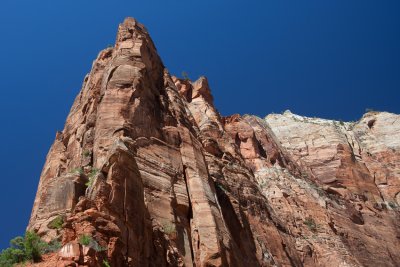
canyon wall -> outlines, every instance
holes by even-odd
[[[202,77],[195,81],[173,77],[164,66],[145,27],[132,18],[127,18],[119,27],[115,46],[101,51],[87,76],[69,114],[63,131],[58,133],[48,155],[41,176],[28,228],[38,233],[45,241],[60,240],[63,246],[60,251],[46,255],[38,266],[102,266],[105,260],[112,266],[368,266],[400,266],[400,207],[400,115],[382,112],[368,112],[357,122],[351,123],[303,117],[289,113],[268,115],[265,120],[251,115],[222,117],[215,108],[207,79]],[[81,236],[90,236],[90,244],[81,244]],[[56,220],[62,220],[62,227],[53,227]]]

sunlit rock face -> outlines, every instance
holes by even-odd
[[[253,116],[234,115],[223,118],[215,109],[208,81],[205,77],[192,81],[171,76],[165,68],[145,27],[132,18],[127,18],[119,27],[115,46],[100,52],[72,107],[63,131],[58,133],[48,155],[42,173],[28,228],[37,232],[45,241],[60,240],[63,246],[60,251],[45,256],[39,266],[103,266],[105,261],[114,266],[400,266],[400,226],[399,222],[400,188],[400,117],[394,114],[369,112],[358,122],[350,123],[303,117],[286,112],[282,115],[272,114],[263,119]],[[63,219],[63,227],[54,227],[52,221]],[[82,244],[82,236],[90,237],[90,244]]]

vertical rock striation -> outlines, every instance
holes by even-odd
[[[119,27],[115,47],[100,52],[72,107],[63,131],[58,133],[48,155],[41,176],[28,228],[37,232],[46,241],[61,240],[63,245],[60,251],[46,256],[40,266],[101,266],[107,261],[114,266],[399,266],[400,232],[399,216],[400,194],[400,116],[388,113],[367,113],[358,123],[346,123],[302,117],[287,112],[282,115],[269,115],[264,120],[253,116],[239,116],[221,117],[215,108],[207,79],[203,77],[194,82],[171,76],[165,68],[144,26],[128,17]],[[81,236],[90,236],[90,244],[80,244]],[[53,221],[62,218],[62,228],[53,227]]]

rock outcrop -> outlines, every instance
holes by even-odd
[[[359,122],[349,123],[302,117],[286,112],[282,115],[272,114],[263,119],[253,116],[239,116],[221,117],[215,108],[207,79],[203,77],[194,82],[171,76],[165,68],[145,27],[129,17],[120,25],[115,46],[100,52],[72,107],[63,131],[58,133],[43,168],[28,228],[37,232],[45,241],[60,240],[63,246],[58,252],[46,255],[38,266],[102,266],[107,262],[111,266],[393,266],[400,266],[400,193],[400,116],[388,113],[369,112]],[[62,220],[62,227],[55,227],[54,220]]]

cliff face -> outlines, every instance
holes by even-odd
[[[63,131],[58,133],[48,155],[41,177],[28,228],[37,232],[47,241],[58,239],[64,244],[59,252],[44,256],[44,261],[37,266],[102,266],[105,259],[113,266],[400,266],[400,225],[399,221],[400,185],[400,116],[388,113],[368,113],[357,123],[346,123],[302,117],[286,112],[282,115],[269,115],[264,120],[254,116],[239,116],[221,117],[215,109],[207,80],[203,77],[193,82],[172,77],[165,68],[145,28],[129,17],[119,27],[115,47],[103,50],[95,61],[72,107]],[[81,236],[91,236],[90,244],[78,244]],[[54,221],[62,219],[63,227],[54,227]]]

